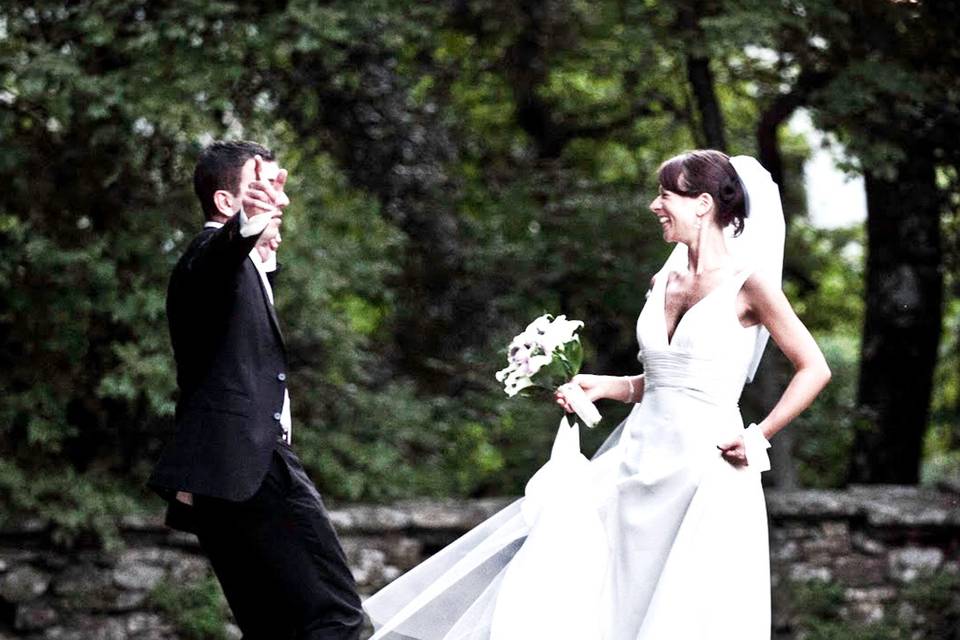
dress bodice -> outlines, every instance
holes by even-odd
[[[748,374],[760,325],[742,327],[736,313],[737,295],[750,272],[742,270],[718,285],[686,311],[679,319],[672,338],[668,339],[665,311],[665,294],[669,273],[665,270],[658,274],[637,323],[637,336],[640,349],[639,358],[644,366],[646,392],[663,387],[685,390],[702,399],[718,404],[736,404]]]

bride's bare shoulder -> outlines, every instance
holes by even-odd
[[[766,274],[754,272],[748,275],[744,281],[741,291],[741,295],[748,308],[762,320],[768,317],[770,313],[782,312],[791,306],[783,292],[780,282]]]

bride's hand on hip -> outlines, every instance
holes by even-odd
[[[578,374],[572,378],[571,383],[581,387],[591,402],[601,399],[614,399],[623,401],[623,394],[624,378],[617,376],[586,374]],[[574,410],[561,390],[555,391],[555,398],[558,404],[571,414]]]
[[[721,442],[717,446],[725,460],[735,467],[739,467],[746,466],[748,462],[746,455],[746,450],[743,437],[737,436],[736,438],[728,441]]]

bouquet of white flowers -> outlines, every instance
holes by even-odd
[[[569,382],[579,372],[583,358],[582,346],[577,332],[583,327],[583,322],[567,320],[564,315],[554,317],[547,314],[536,319],[520,334],[511,341],[508,350],[508,366],[495,374],[497,380],[504,384],[505,392],[511,397],[527,389],[538,388],[551,392],[560,388],[575,411],[587,426],[593,427],[600,421],[601,417],[595,406],[578,385]]]

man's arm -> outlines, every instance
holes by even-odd
[[[258,179],[244,188],[239,212],[232,216],[201,245],[195,248],[189,261],[184,267],[190,274],[203,280],[218,282],[238,269],[273,221],[277,226],[283,214],[283,206],[277,206],[279,200],[286,197],[282,191],[282,180],[278,191],[267,182],[261,180],[257,171]],[[248,217],[247,211],[252,212]]]

